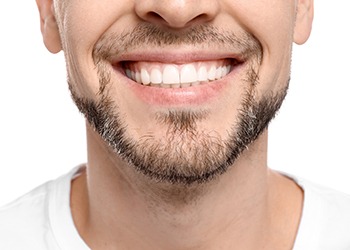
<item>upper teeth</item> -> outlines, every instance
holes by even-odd
[[[198,84],[202,82],[207,82],[220,79],[227,75],[231,71],[231,66],[227,60],[220,60],[222,61],[208,62],[198,62],[180,65],[172,64],[149,63],[147,62],[127,63],[125,72],[128,78],[144,85],[149,85],[161,87],[184,87]]]

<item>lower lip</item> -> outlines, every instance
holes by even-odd
[[[196,105],[202,105],[211,101],[219,98],[221,93],[222,93],[229,83],[233,82],[236,76],[242,65],[236,65],[229,74],[221,79],[211,82],[206,83],[202,83],[199,85],[182,88],[163,88],[159,87],[145,86],[135,82],[127,77],[122,73],[118,70],[116,70],[119,75],[125,79],[127,84],[136,97],[145,103],[155,106],[179,107],[183,106]]]

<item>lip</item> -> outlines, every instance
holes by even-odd
[[[199,61],[207,61],[227,59],[235,59],[240,62],[246,61],[247,58],[241,53],[225,53],[218,51],[214,49],[208,49],[208,51],[199,50],[195,50],[192,48],[182,48],[170,49],[164,50],[155,48],[150,51],[134,51],[133,53],[129,53],[121,54],[116,57],[111,56],[109,59],[113,65],[114,64],[124,61],[145,61],[165,63],[181,64]]]
[[[126,86],[128,86],[136,98],[149,105],[164,107],[183,107],[207,104],[214,100],[218,99],[227,87],[236,79],[239,72],[245,63],[245,60],[239,55],[212,54],[196,52],[182,54],[168,51],[167,53],[134,53],[120,56],[117,60],[112,60],[111,63],[114,71]],[[232,68],[231,72],[221,79],[192,86],[181,88],[165,88],[146,86],[137,83],[126,76],[125,71],[122,67],[123,62],[128,61],[132,61],[155,62],[167,64],[169,63],[182,65],[183,64],[204,61],[210,61],[221,60],[224,59],[231,59],[237,62]]]

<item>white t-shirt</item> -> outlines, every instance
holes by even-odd
[[[67,174],[53,181],[48,182],[44,184],[10,204],[0,209],[0,250],[89,250],[89,248],[80,237],[74,225],[70,209],[70,193],[71,181],[74,177],[78,169],[76,168]],[[304,189],[304,203],[302,217],[295,244],[293,250],[350,250],[350,196],[325,188],[315,185],[303,180],[292,177],[290,177]]]

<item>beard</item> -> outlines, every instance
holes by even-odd
[[[138,26],[130,33],[101,38],[94,48],[93,59],[98,70],[100,87],[97,100],[93,100],[78,96],[74,88],[75,84],[69,81],[72,98],[91,126],[101,137],[115,154],[126,162],[138,172],[153,180],[166,183],[187,185],[208,182],[226,172],[235,162],[243,151],[264,131],[279,109],[287,93],[288,83],[285,88],[279,91],[262,96],[259,100],[255,100],[255,91],[258,84],[258,73],[255,69],[261,63],[262,53],[261,44],[253,37],[245,33],[239,36],[232,34],[223,34],[210,26],[201,26],[194,28],[183,34],[175,34],[150,25],[143,24]],[[227,138],[223,139],[214,131],[200,130],[198,124],[205,121],[208,116],[207,111],[175,110],[170,110],[156,114],[156,122],[166,129],[162,139],[150,134],[135,139],[128,135],[129,128],[114,100],[108,94],[107,86],[111,84],[111,73],[106,65],[110,55],[117,55],[140,46],[167,46],[187,44],[204,46],[209,43],[219,43],[225,47],[232,46],[239,47],[244,58],[251,58],[252,62],[243,80],[247,85],[240,107],[230,107],[238,111],[238,117],[233,117]]]

